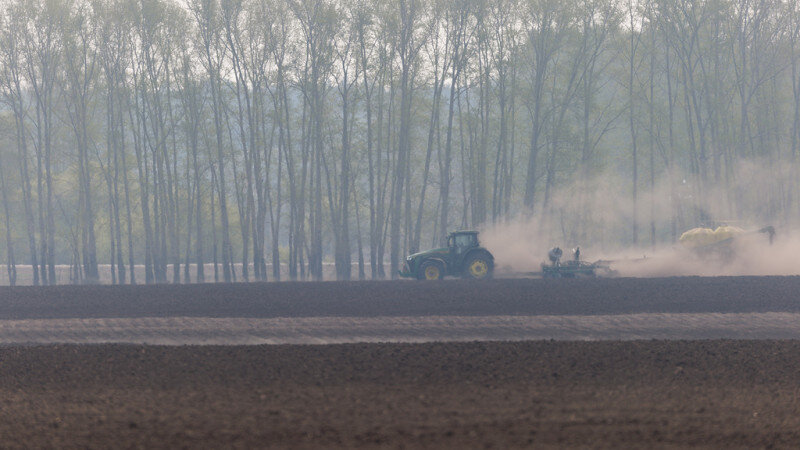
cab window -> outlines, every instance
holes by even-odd
[[[458,247],[467,247],[475,245],[475,236],[471,234],[463,234],[455,236],[455,245]]]

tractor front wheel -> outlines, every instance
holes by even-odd
[[[464,271],[464,275],[466,278],[477,279],[484,279],[491,278],[493,273],[493,260],[486,255],[479,253],[468,257],[465,261]]]
[[[441,280],[444,276],[444,270],[443,265],[437,262],[429,260],[422,263],[419,269],[417,278],[421,280]]]

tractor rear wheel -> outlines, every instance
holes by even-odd
[[[444,276],[444,268],[441,263],[432,260],[428,260],[421,264],[417,276],[417,278],[421,280],[441,280]]]
[[[491,278],[493,273],[493,261],[488,255],[479,253],[468,256],[465,262],[463,273],[466,278],[477,279],[484,279]]]

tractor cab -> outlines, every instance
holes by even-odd
[[[471,249],[479,246],[478,235],[478,231],[456,231],[458,232],[453,232],[448,235],[447,242],[448,247],[454,256],[461,256]]]

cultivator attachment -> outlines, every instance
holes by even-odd
[[[541,276],[544,278],[571,278],[606,277],[615,275],[608,261],[587,262],[580,259],[580,248],[576,248],[573,252],[573,259],[568,261],[561,261],[561,257],[563,253],[561,249],[557,247],[550,250],[548,254],[549,264],[542,264],[542,269]]]

